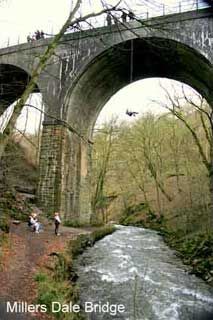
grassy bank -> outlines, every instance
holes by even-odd
[[[47,305],[47,312],[53,316],[53,319],[66,320],[66,319],[73,320],[79,320],[84,319],[82,313],[62,313],[64,312],[52,313],[51,310],[51,306],[53,301],[61,302],[59,303],[64,304],[71,302],[74,304],[79,304],[79,289],[76,283],[78,277],[73,268],[73,262],[75,258],[85,250],[88,246],[92,246],[95,242],[99,240],[105,236],[115,231],[115,227],[111,226],[102,227],[86,235],[79,235],[76,240],[70,240],[67,244],[66,250],[61,253],[52,253],[53,260],[50,265],[36,274],[35,279],[37,282],[37,289],[38,287],[36,303],[43,304]]]
[[[164,239],[169,246],[176,250],[178,255],[182,260],[183,262],[191,267],[191,272],[204,280],[212,286],[213,286],[213,237],[211,234],[205,233],[190,234],[181,236],[180,233],[170,232],[163,233]]]
[[[4,249],[7,249],[9,244],[9,240],[8,233],[4,232],[0,232],[0,272],[2,271],[3,261]]]
[[[182,230],[177,231],[171,230],[162,216],[158,216],[148,210],[150,209],[143,206],[138,205],[133,207],[125,214],[120,223],[124,225],[130,225],[140,227],[149,228],[158,231],[163,237],[166,243],[173,249],[177,251],[177,255],[181,258],[184,263],[190,266],[192,273],[200,277],[212,286],[213,286],[213,235],[208,232],[190,232],[186,233]]]

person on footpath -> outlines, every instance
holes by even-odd
[[[36,213],[32,213],[29,217],[28,225],[30,226],[35,233],[39,233],[40,229],[40,223],[38,222],[37,215]]]
[[[59,231],[59,227],[61,223],[61,221],[60,216],[58,212],[55,212],[54,215],[55,230],[55,235],[59,236],[60,235]]]

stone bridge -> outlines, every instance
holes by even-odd
[[[90,185],[91,150],[92,146],[91,139],[94,125],[101,110],[110,97],[123,87],[136,80],[152,77],[166,77],[183,82],[193,87],[213,106],[213,16],[209,8],[196,11],[160,17],[147,20],[115,25],[86,31],[71,33],[64,36],[51,59],[37,82],[35,91],[42,94],[45,109],[40,156],[40,174],[38,190],[38,198],[41,206],[49,212],[60,210],[65,219],[82,223],[89,223],[91,214],[90,198],[91,194]],[[46,39],[31,43],[0,49],[0,108],[1,112],[21,95],[30,78],[34,65],[46,48],[50,40]]]

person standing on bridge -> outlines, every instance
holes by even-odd
[[[55,231],[55,235],[59,236],[60,235],[59,231],[59,227],[61,223],[61,220],[58,212],[55,212],[54,215]]]
[[[122,12],[121,19],[123,23],[127,22],[127,13],[123,11]]]
[[[110,14],[111,13],[107,13],[106,22],[107,20],[107,26],[111,26],[112,24],[112,18]]]
[[[128,16],[130,21],[135,19],[135,14],[131,11],[129,11]]]
[[[32,38],[30,33],[27,37],[27,41],[28,43],[32,42]]]
[[[41,30],[40,35],[40,39],[44,39],[44,34],[43,30]]]
[[[38,29],[35,33],[35,39],[38,40],[41,38],[41,35],[39,30]]]

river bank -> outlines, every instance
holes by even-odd
[[[10,296],[13,300],[22,300],[30,303],[44,305],[46,306],[46,312],[44,313],[26,315],[27,320],[32,316],[42,320],[57,319],[82,320],[85,317],[79,312],[66,313],[62,311],[53,314],[51,311],[53,301],[61,303],[72,301],[73,304],[79,305],[79,286],[76,282],[78,277],[73,266],[73,262],[80,254],[84,252],[86,247],[93,246],[95,242],[114,231],[113,227],[101,228],[87,228],[83,229],[63,227],[61,237],[54,236],[51,224],[45,227],[45,232],[38,235],[31,233],[26,229],[26,225],[22,223],[19,225],[11,225],[10,232],[9,247],[7,244],[5,254],[7,257],[3,266],[3,272],[0,279],[0,291],[1,297],[6,297]],[[198,237],[197,250],[191,242],[191,252],[188,248],[184,255],[185,260],[188,253],[192,261],[204,251],[205,256],[210,245]],[[170,246],[176,249],[172,244],[177,243],[180,247],[185,248],[186,242],[177,241],[174,234],[165,233],[160,223],[160,227],[157,232],[164,235],[164,240],[171,241]],[[200,265],[206,264],[204,258],[199,265],[195,265],[196,268]],[[15,319],[10,317],[5,319]],[[21,319],[25,320],[24,315]],[[190,268],[187,272],[192,271]],[[107,255],[105,251],[102,253]],[[212,255],[209,255],[210,260]]]
[[[92,245],[93,241],[100,238],[104,234],[109,232],[109,230],[100,230],[96,228],[74,228],[61,226],[61,235],[57,238],[54,233],[54,227],[52,223],[44,219],[43,224],[43,232],[36,234],[30,231],[26,222],[12,223],[16,221],[11,220],[8,224],[8,232],[1,232],[0,237],[1,240],[0,245],[0,266],[1,270],[0,275],[0,318],[6,320],[22,320],[37,319],[41,320],[58,319],[62,319],[60,313],[56,313],[54,318],[48,310],[48,305],[58,297],[62,302],[66,297],[73,295],[73,299],[77,299],[77,290],[72,290],[71,284],[75,283],[76,275],[72,271],[72,258],[67,259],[68,254],[73,257],[81,252],[86,245]],[[43,301],[47,306],[47,312],[34,311],[26,312],[28,306],[32,305],[36,307],[40,303],[37,301]],[[8,312],[7,307],[8,301],[14,309],[14,311]],[[16,304],[20,301],[20,305]]]
[[[210,285],[213,286],[213,234],[208,231],[204,232],[192,232],[187,234],[184,232],[171,230],[167,225],[163,218],[151,213],[146,215],[140,212],[136,212],[129,216],[124,217],[120,223],[126,226],[133,226],[146,228],[158,231],[160,235],[162,235],[164,240],[169,247],[177,251],[177,256],[180,257],[184,264],[190,266],[190,272],[201,278]]]
[[[79,288],[76,283],[78,276],[73,267],[74,260],[81,254],[82,254],[87,247],[93,246],[95,242],[101,239],[107,235],[113,233],[116,229],[112,226],[107,226],[94,229],[90,228],[88,234],[81,234],[77,235],[76,239],[73,239],[67,242],[63,251],[59,252],[52,252],[51,255],[54,259],[46,264],[45,267],[40,269],[35,276],[35,279],[37,283],[37,295],[35,300],[36,304],[44,305],[46,307],[46,311],[51,317],[51,319],[76,320],[83,320],[84,318],[81,312],[79,302]],[[54,301],[56,306],[57,312],[53,312],[53,305]]]

